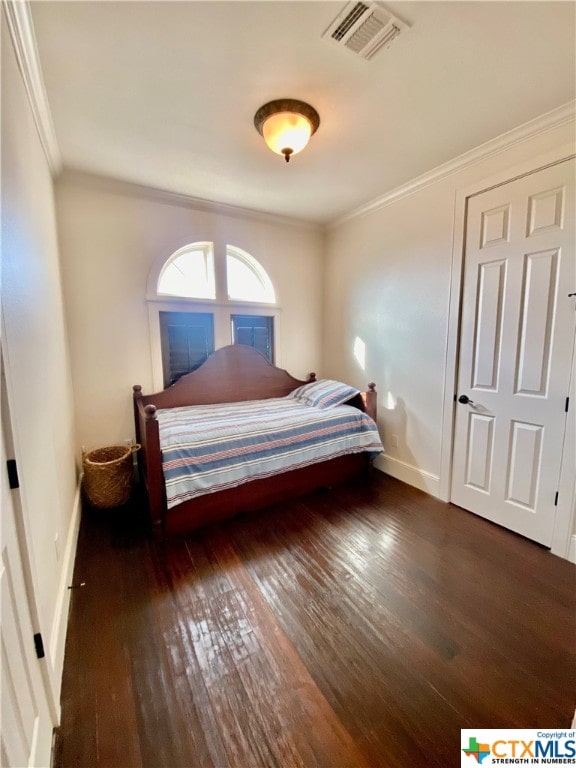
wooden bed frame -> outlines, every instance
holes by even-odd
[[[200,496],[167,510],[159,437],[159,423],[156,417],[156,408],[165,408],[257,400],[285,396],[299,386],[316,379],[315,373],[311,373],[306,381],[299,380],[273,365],[260,353],[251,347],[243,345],[231,345],[217,350],[195,371],[181,377],[175,384],[158,393],[143,396],[141,385],[134,385],[133,393],[136,440],[141,446],[138,456],[140,475],[148,495],[150,516],[154,532],[157,538],[194,529],[213,521],[228,518],[240,513],[255,510],[308,493],[319,488],[335,485],[367,471],[369,464],[368,454],[362,453],[348,455],[282,473],[270,478],[253,480],[233,488]],[[376,419],[376,396],[375,385],[371,383],[366,393],[361,393],[348,402]]]

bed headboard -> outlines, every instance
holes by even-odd
[[[297,387],[306,382],[293,377],[284,370],[276,367],[267,360],[264,355],[248,345],[229,345],[216,350],[197,370],[184,375],[174,384],[161,392],[145,395],[141,395],[141,387],[135,385],[134,392],[143,405],[153,404],[158,408],[165,408],[189,405],[201,405],[262,399],[285,396]],[[308,381],[314,380],[316,374],[310,374]]]

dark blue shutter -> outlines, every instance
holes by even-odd
[[[249,345],[255,348],[267,357],[270,362],[274,363],[274,318],[267,316],[245,315],[231,315],[233,343]]]
[[[164,387],[170,386],[183,375],[198,368],[214,350],[214,321],[212,313],[160,312],[161,341],[164,378]]]

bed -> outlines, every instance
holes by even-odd
[[[262,508],[366,474],[373,458],[383,450],[376,427],[376,389],[372,382],[365,393],[340,383],[316,379],[314,372],[305,380],[299,380],[272,364],[254,348],[242,345],[231,345],[217,350],[196,370],[181,377],[175,384],[160,392],[144,395],[140,385],[133,386],[133,395],[136,441],[142,446],[138,456],[140,477],[147,494],[153,530],[157,538],[193,530],[212,522]],[[347,422],[354,422],[358,436],[347,436]],[[287,455],[281,459],[276,450]]]

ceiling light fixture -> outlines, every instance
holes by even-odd
[[[301,151],[318,128],[320,123],[320,118],[316,110],[307,103],[292,99],[279,99],[267,103],[258,109],[254,118],[254,125],[272,151],[285,157],[286,162],[289,162],[291,156]]]

